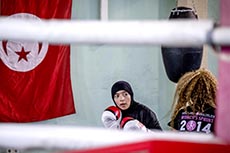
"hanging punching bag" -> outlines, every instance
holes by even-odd
[[[172,82],[177,83],[181,76],[185,73],[194,70],[199,69],[201,64],[203,53],[203,47],[193,47],[195,48],[189,47],[185,48],[167,47],[162,46],[161,48],[164,66],[168,77]],[[195,12],[191,8],[185,7],[177,7],[173,9],[172,8],[169,18],[169,20],[176,19],[198,19],[198,17]]]

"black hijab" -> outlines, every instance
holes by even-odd
[[[131,86],[128,82],[124,81],[116,81],[118,82],[114,83],[111,89],[111,95],[115,105],[119,108],[116,104],[114,100],[114,96],[116,93],[117,92],[120,90],[124,90],[130,94],[131,98],[131,102],[130,107],[126,110],[121,110],[123,116],[127,116],[124,114],[128,114],[132,112],[135,107],[138,103],[136,101],[135,103],[133,91]]]

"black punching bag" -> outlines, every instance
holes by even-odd
[[[162,46],[161,48],[164,66],[168,77],[172,82],[177,83],[181,76],[187,72],[194,70],[199,69],[201,64],[203,52],[203,46],[199,47],[193,47],[195,48],[189,47],[185,48],[167,47]],[[177,7],[173,9],[172,8],[169,18],[169,20],[176,19],[187,19],[185,18],[192,19],[198,19],[198,18],[196,14],[193,10],[193,9],[186,7]]]

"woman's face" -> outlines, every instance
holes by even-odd
[[[127,91],[123,90],[119,90],[114,96],[114,100],[116,104],[121,110],[125,110],[129,108],[131,104],[131,96]]]

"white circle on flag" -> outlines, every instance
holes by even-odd
[[[23,41],[17,41],[7,40],[5,41],[0,41],[0,57],[3,62],[6,66],[12,70],[22,72],[26,72],[31,70],[38,66],[42,61],[45,57],[48,50],[48,43],[44,43]],[[41,21],[38,17],[32,14],[26,13],[18,13],[10,16],[9,17],[9,18],[28,19],[40,20]]]

